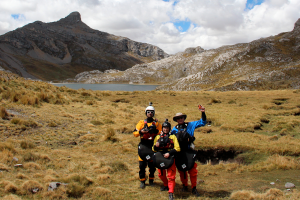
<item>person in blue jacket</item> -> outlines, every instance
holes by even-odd
[[[202,126],[205,126],[206,122],[206,118],[205,109],[203,106],[199,106],[198,110],[202,112],[202,117],[200,120],[196,121],[189,122],[185,122],[187,115],[182,113],[177,113],[173,118],[174,121],[178,123],[177,125],[172,128],[171,134],[173,134],[177,136],[180,145],[181,151],[187,151],[190,149],[194,149],[194,146],[193,141],[195,140],[194,133],[195,129]],[[197,182],[197,176],[198,172],[197,169],[197,165],[195,162],[192,168],[192,169],[188,170],[190,177],[192,192],[195,196],[200,196],[196,188]],[[188,180],[187,171],[182,171],[178,170],[180,174],[180,179],[183,185],[182,191],[187,192],[188,190]]]

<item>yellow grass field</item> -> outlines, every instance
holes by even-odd
[[[300,90],[248,91],[218,92],[209,91],[179,92],[170,91],[126,92],[94,91],[81,89],[75,90],[64,87],[57,87],[43,82],[26,80],[1,71],[0,81],[0,199],[164,199],[168,199],[168,193],[159,191],[162,184],[156,173],[155,186],[150,188],[147,180],[145,189],[139,189],[137,148],[140,138],[135,138],[132,133],[138,121],[145,118],[144,111],[150,100],[157,111],[155,116],[161,123],[167,118],[171,121],[172,127],[176,124],[171,119],[178,112],[187,113],[187,121],[197,120],[202,116],[197,107],[198,103],[205,106],[209,125],[195,130],[195,145],[198,152],[231,153],[235,156],[227,159],[207,157],[205,162],[198,162],[198,190],[201,196],[197,198],[190,193],[182,193],[179,173],[177,173],[174,197],[180,199],[300,199]],[[50,182],[66,183],[54,191],[47,191]],[[288,190],[284,187],[288,181],[297,186]]]

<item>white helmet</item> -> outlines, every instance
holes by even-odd
[[[149,106],[145,109],[145,113],[147,116],[147,111],[149,110],[154,111],[153,116],[155,115],[155,108],[152,106],[152,102],[149,102]]]

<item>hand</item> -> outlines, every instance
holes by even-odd
[[[205,107],[201,105],[201,108],[198,109],[202,112],[205,112]]]
[[[159,142],[156,142],[155,146],[158,147],[159,147]]]
[[[144,134],[148,133],[148,131],[146,131],[143,129],[142,128],[141,133]]]
[[[167,158],[171,155],[169,153],[165,153],[164,156],[164,158]]]

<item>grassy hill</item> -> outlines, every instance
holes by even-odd
[[[107,91],[75,90],[64,87],[58,87],[44,82],[27,80],[5,72],[0,72],[0,115],[0,199],[66,199],[70,198],[85,199],[167,199],[167,193],[159,190],[162,184],[156,173],[155,186],[139,190],[137,146],[140,139],[134,137],[132,132],[137,122],[145,117],[144,110],[151,100],[156,110],[156,117],[161,123],[166,118],[172,119],[175,113],[182,112],[187,114],[187,121],[198,120],[201,115],[197,108],[198,103],[204,105],[210,126],[201,127],[195,131],[196,140],[195,144],[202,162],[198,162],[198,188],[201,195],[200,199],[299,199],[300,193],[297,189],[299,185],[300,153],[300,90],[240,91],[225,92],[201,91],[180,92],[160,91],[113,92]],[[189,193],[182,193],[179,176],[177,172],[175,192],[175,199],[196,199]],[[66,183],[54,191],[48,191],[49,182]],[[285,189],[285,182],[293,183],[297,186],[289,191]]]

